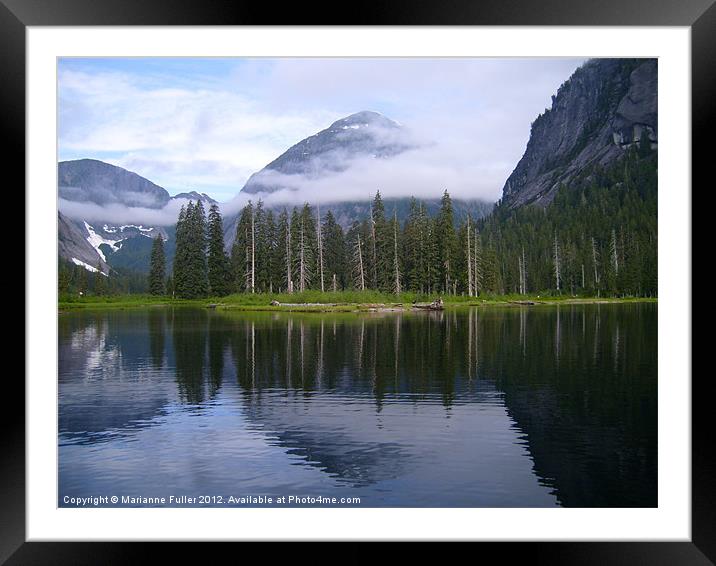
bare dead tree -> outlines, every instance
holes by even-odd
[[[591,238],[592,252],[593,266],[595,287],[599,288],[600,278],[598,268],[598,253],[595,238],[593,237]]]
[[[251,293],[255,293],[255,212],[252,206],[251,213],[251,280]],[[261,202],[258,203],[261,205]]]
[[[292,261],[291,246],[292,242],[291,233],[291,223],[289,220],[287,223],[286,252],[286,262],[287,290],[290,295],[293,291],[293,287],[292,272],[291,267]]]
[[[560,291],[560,281],[561,279],[560,266],[559,245],[557,237],[557,232],[555,229],[554,236],[554,247],[553,251],[554,271],[557,291]]]
[[[398,244],[398,231],[397,212],[394,211],[394,277],[395,275],[394,288],[395,294],[398,295],[401,293],[401,276],[399,267]]]
[[[306,244],[305,239],[305,229],[303,215],[301,221],[299,240],[299,291],[302,292],[306,290],[309,276],[308,273]]]
[[[611,253],[612,257],[612,262],[615,273],[618,275],[619,267],[618,248],[617,243],[616,232],[613,228],[612,233],[610,248]]]
[[[322,292],[324,292],[324,281],[323,258],[323,250],[322,239],[321,226],[320,207],[320,203],[317,203],[317,239],[318,243],[319,263],[319,267],[320,287]]]
[[[473,253],[474,257],[473,259],[474,267],[474,286],[475,296],[477,296],[483,284],[482,259],[481,249],[479,245],[479,237],[476,229],[474,232],[474,249]]]
[[[361,291],[365,291],[365,278],[363,260],[362,248],[361,243],[360,234],[358,234],[357,239],[354,255],[356,263],[356,285]]]
[[[467,220],[467,233],[466,237],[467,251],[467,265],[468,287],[468,296],[473,296],[473,282],[472,271],[473,271],[471,250],[470,229],[470,217],[468,213]]]
[[[373,210],[371,202],[370,209],[370,227],[372,259],[373,285],[378,285],[377,268],[378,263],[377,254],[377,247],[375,227],[375,222]]]
[[[244,280],[245,278],[245,288],[248,293],[251,289],[251,255],[250,246],[247,245],[245,249]],[[246,242],[249,240],[248,228],[246,228],[245,233]]]
[[[519,276],[518,290],[519,294],[524,294],[523,287],[523,278],[522,257],[518,255],[518,278]]]

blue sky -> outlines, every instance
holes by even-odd
[[[432,155],[420,155],[420,179],[413,178],[409,163],[395,173],[395,186],[380,187],[384,194],[401,193],[415,187],[424,193],[432,190],[426,179],[436,179],[435,195],[446,188],[456,196],[498,199],[504,182],[524,151],[532,120],[551,103],[551,96],[584,59],[452,59],[234,58],[62,58],[58,67],[60,160],[97,158],[136,172],[167,189],[171,194],[191,190],[206,192],[223,203],[234,198],[250,174],[262,168],[296,142],[329,126],[333,121],[361,110],[374,110],[400,122],[436,148]]]

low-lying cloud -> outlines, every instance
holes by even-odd
[[[306,173],[288,175],[265,169],[259,177],[263,185],[280,188],[271,192],[246,193],[240,191],[235,198],[220,204],[221,213],[227,217],[237,214],[250,200],[254,202],[261,200],[267,207],[300,206],[307,202],[312,205],[371,200],[378,190],[384,198],[415,197],[425,199],[439,198],[446,189],[454,199],[478,199],[492,202],[499,198],[502,184],[511,171],[512,164],[496,162],[487,166],[474,159],[470,146],[460,144],[430,143],[421,140],[421,145],[389,157],[375,157],[371,155],[350,156],[341,151],[332,152],[317,159],[306,169]],[[72,201],[60,198],[59,203],[60,210],[69,217],[117,224],[138,223],[148,225],[167,226],[175,223],[182,205],[189,202],[185,199],[172,199],[162,208],[131,207],[117,203],[101,206],[94,203]]]
[[[146,226],[170,226],[176,223],[181,206],[186,204],[190,201],[183,199],[172,199],[162,208],[132,207],[117,203],[102,205],[90,202],[78,202],[59,198],[58,207],[61,213],[71,218],[91,222],[100,222],[119,225],[134,224],[140,224]]]
[[[530,123],[550,102],[550,97],[583,60],[577,59],[386,58],[376,59],[335,58],[233,59],[73,59],[59,60],[59,151],[61,160],[88,157],[104,160],[140,174],[175,194],[192,190],[204,192],[221,201],[232,200],[250,176],[300,140],[315,133],[340,118],[362,110],[374,110],[399,121],[436,144],[435,152],[402,156],[390,169],[379,167],[364,175],[358,161],[332,180],[322,179],[313,195],[306,180],[292,179],[293,192],[284,197],[292,201],[324,199],[326,190],[359,193],[364,189],[423,194],[435,182],[458,196],[494,200],[526,146]]]

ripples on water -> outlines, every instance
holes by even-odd
[[[196,309],[163,309],[68,313],[59,320],[59,505],[66,494],[73,497],[109,494],[140,496],[199,495],[247,496],[270,495],[361,497],[361,506],[487,507],[500,506],[656,506],[656,304],[514,308],[481,308],[433,313],[340,314],[226,313]]]

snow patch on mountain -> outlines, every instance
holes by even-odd
[[[106,277],[109,276],[103,272],[100,271],[96,268],[74,257],[70,260],[77,265],[83,267],[87,270],[91,272],[95,273],[99,272]]]
[[[153,232],[155,228],[151,227],[146,228],[142,225],[138,225],[130,224],[128,225],[123,225],[118,228],[123,232],[129,228],[133,228],[139,230],[142,236],[143,235],[148,237],[152,237],[149,235],[145,232]]]
[[[84,221],[84,225],[88,233],[87,240],[97,252],[102,261],[107,262],[106,258],[103,252],[100,248],[100,244],[107,244],[113,251],[117,251],[119,248],[116,241],[107,239],[97,234],[91,225]]]

